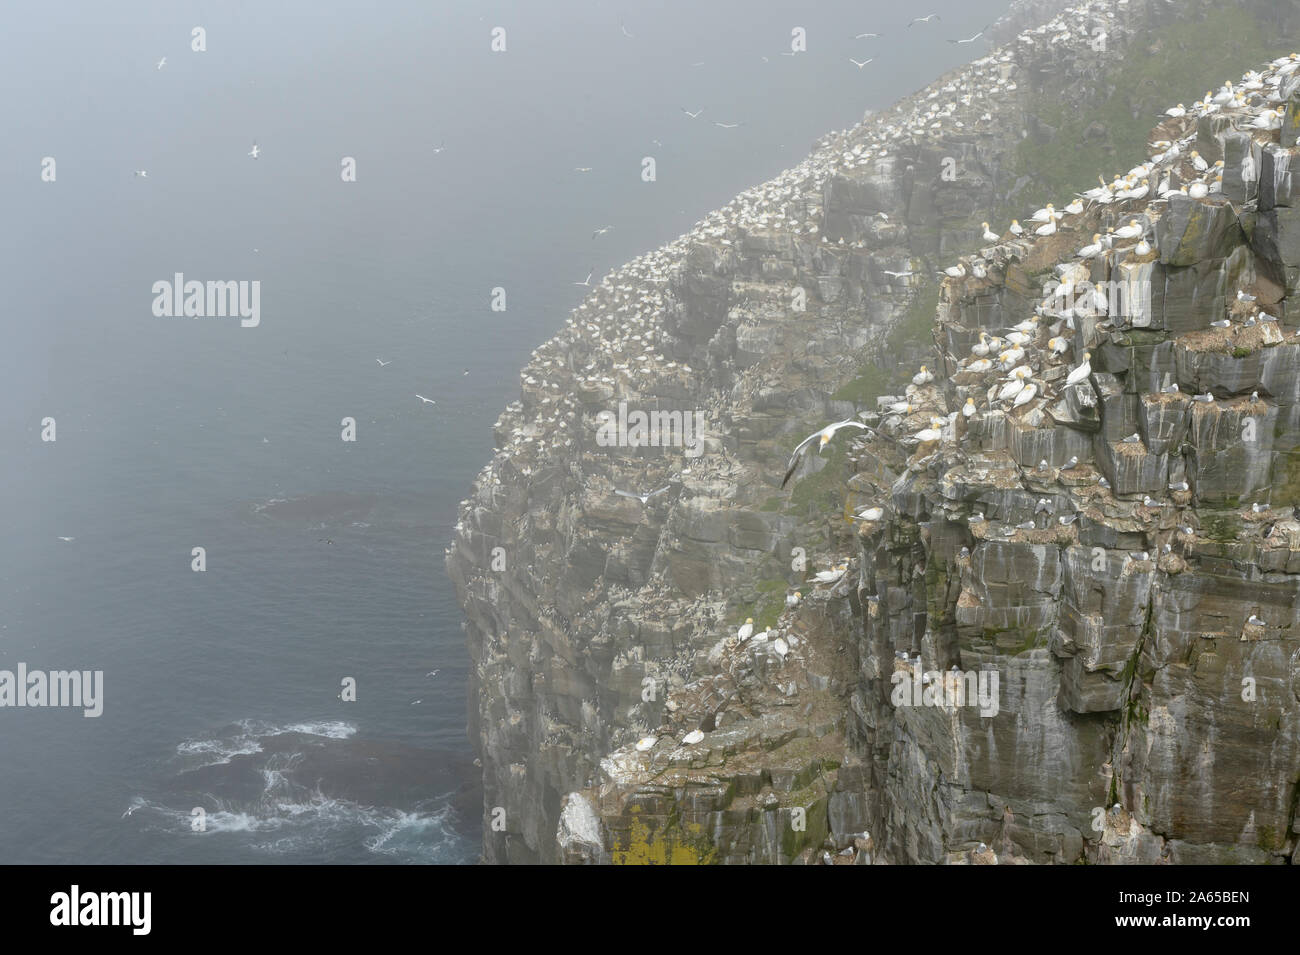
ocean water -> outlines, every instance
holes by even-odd
[[[976,32],[1005,10],[1005,1],[934,0],[939,22],[903,27],[915,12],[881,1],[608,3],[311,2],[47,4],[23,0],[0,12],[1,148],[3,335],[0,362],[0,668],[103,670],[104,714],[91,720],[74,709],[0,708],[0,863],[458,863],[477,859],[480,820],[473,752],[465,736],[467,659],[458,609],[441,564],[458,503],[491,453],[491,423],[518,391],[518,369],[582,298],[576,283],[671,239],[730,197],[796,163],[820,134],[850,125],[988,48],[946,42]],[[260,323],[154,316],[152,284],[181,272],[187,279],[260,282]],[[786,57],[793,27],[806,30],[808,52]],[[506,52],[489,51],[491,27],[506,28]],[[207,51],[190,51],[192,27],[205,27]],[[657,181],[641,181],[642,157],[656,157]],[[342,158],[356,158],[357,182],[340,180]],[[191,571],[192,547],[206,549],[207,570]],[[506,311],[489,310],[493,288],[506,289]],[[356,680],[356,702],[339,699],[343,679]],[[356,419],[356,442],[340,440],[346,417]],[[56,181],[41,181],[43,158],[55,159]],[[41,441],[44,418],[54,418],[57,441]]]

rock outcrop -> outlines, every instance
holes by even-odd
[[[1081,114],[1113,95],[1107,79],[1149,50],[1167,4],[1099,0],[1065,11],[1044,2],[1017,4],[1015,17],[1043,16],[1041,26],[1000,25],[1008,45],[820,145],[802,165],[745,193],[680,239],[608,276],[522,373],[521,398],[497,422],[498,452],[466,501],[446,563],[465,608],[473,670],[471,728],[483,759],[487,861],[733,863],[1281,861],[1294,855],[1300,752],[1300,639],[1295,608],[1300,569],[1299,473],[1300,353],[1287,300],[1300,278],[1300,225],[1292,222],[1290,167],[1300,116],[1290,60],[1273,64],[1230,100],[1167,117],[1151,136],[1162,144],[1039,236],[977,238],[1032,185],[1014,173],[1026,139],[1043,133],[1043,102]],[[778,489],[791,447],[825,421],[863,414],[877,434],[806,456],[787,494]],[[985,359],[970,355],[991,334],[1004,338]],[[1093,373],[1066,384],[1086,351]],[[1191,18],[1214,7],[1186,3]]]

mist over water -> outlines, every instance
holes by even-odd
[[[104,715],[90,720],[74,709],[0,709],[0,862],[465,862],[477,859],[480,818],[472,749],[465,735],[467,659],[458,609],[441,564],[457,504],[492,451],[491,423],[518,391],[518,370],[583,297],[577,283],[669,240],[737,193],[799,162],[817,136],[852,124],[988,49],[984,43],[954,46],[1004,12],[1005,2],[935,1],[941,21],[904,30],[914,11],[886,2],[528,3],[394,2],[371,6],[299,1],[278,3],[9,4],[0,49],[6,148],[0,152],[5,345],[0,353],[0,668],[104,670]],[[152,284],[180,272],[188,279],[261,282],[261,325],[242,329],[237,318],[157,318]],[[808,53],[784,57],[794,25],[808,31]],[[508,52],[489,52],[489,29],[507,27]],[[207,52],[190,52],[191,27],[207,29]],[[341,679],[357,679],[357,702],[338,700]],[[356,157],[357,182],[340,181],[342,157]],[[642,157],[656,157],[657,182],[640,181]],[[488,310],[492,288],[506,288],[507,311]],[[357,442],[340,441],[342,418],[356,418]],[[206,548],[207,571],[191,571],[191,548]],[[40,441],[44,417],[57,420],[57,442]],[[191,833],[192,808],[205,808],[207,831]],[[45,156],[57,160],[57,182],[40,181]],[[847,58],[876,58],[860,71]]]

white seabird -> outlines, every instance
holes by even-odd
[[[616,489],[614,493],[619,496],[639,500],[643,505],[647,504],[649,499],[654,497],[671,489],[671,485],[667,485],[646,494],[638,494]]]
[[[867,431],[871,430],[865,424],[851,419],[833,423],[806,438],[794,449],[788,464],[788,468],[780,487],[784,488],[796,470],[802,458],[815,441],[819,442],[817,450],[820,454],[834,436],[836,432],[843,428],[855,428]]]
[[[1065,384],[1067,387],[1078,384],[1086,380],[1091,376],[1092,370],[1090,364],[1090,352],[1085,352],[1081,364],[1071,371],[1067,377]]]

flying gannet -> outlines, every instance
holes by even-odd
[[[817,453],[821,453],[834,436],[837,431],[844,428],[855,428],[867,431],[872,431],[865,424],[851,419],[833,423],[806,438],[794,450],[789,461],[787,470],[781,484],[781,488],[785,487],[801,462],[804,456],[812,446],[814,442],[818,442]]]
[[[645,494],[638,494],[615,489],[615,494],[621,496],[639,500],[643,505],[647,504],[649,499],[671,489],[671,484]]]

